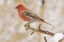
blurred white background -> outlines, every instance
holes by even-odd
[[[42,33],[35,32],[33,35],[30,35],[32,31],[31,30],[27,30],[26,32],[24,25],[25,23],[26,25],[26,22],[19,18],[17,10],[15,8],[19,3],[20,5],[20,3],[25,5],[28,9],[32,10],[32,11],[43,19],[47,22],[53,25],[54,26],[47,25],[49,24],[42,23],[41,29],[49,31],[56,33],[61,32],[59,33],[63,33],[64,31],[64,0],[44,0],[44,3],[42,3],[42,0],[0,0],[0,42],[45,42],[43,37],[46,36],[47,36],[47,40],[48,40],[52,37],[50,36],[48,36]],[[35,28],[38,27],[38,22],[37,24],[36,22],[37,25],[35,25]],[[34,26],[33,24],[32,26]]]

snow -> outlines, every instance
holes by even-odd
[[[64,38],[64,35],[61,33],[57,33],[48,41],[51,42],[57,42],[62,39]]]

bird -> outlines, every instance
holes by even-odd
[[[23,20],[29,23],[38,22],[36,21],[41,22],[51,25],[52,26],[54,26],[50,24],[45,21],[43,21],[45,20],[41,18],[30,10],[22,4],[19,4],[14,8],[17,9],[19,17]]]

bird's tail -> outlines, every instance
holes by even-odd
[[[54,26],[48,23],[42,19],[38,19],[41,21],[49,25]]]

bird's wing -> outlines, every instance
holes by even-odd
[[[39,20],[52,26],[54,26],[46,22],[37,15],[33,13],[33,12],[29,10],[25,10],[23,13],[33,21],[38,21]]]
[[[31,11],[29,10],[25,10],[24,13],[26,16],[34,19],[38,19],[40,17],[38,16]]]

